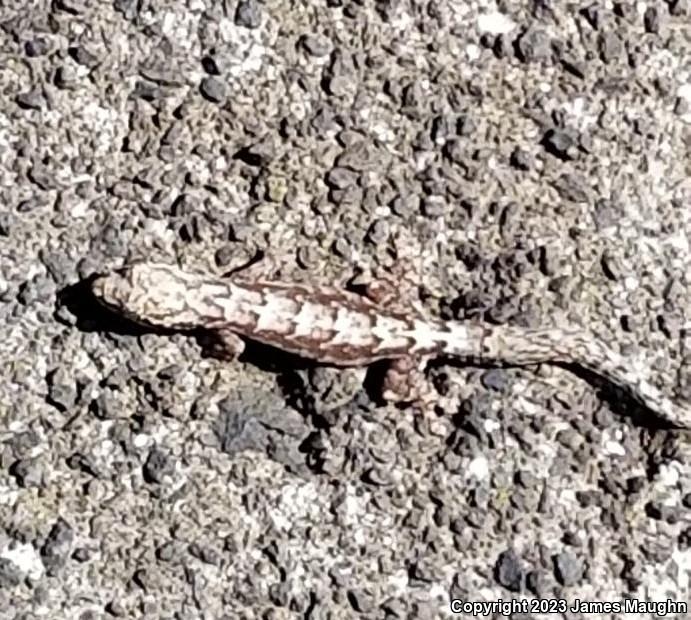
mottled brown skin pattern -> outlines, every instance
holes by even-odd
[[[373,328],[383,315],[412,331],[411,317],[383,311],[365,297],[324,287],[310,287],[272,282],[251,282],[238,278],[230,280],[210,279],[200,275],[185,273],[167,265],[137,264],[113,274],[96,278],[91,286],[98,300],[110,309],[140,324],[183,331],[198,329],[229,329],[240,335],[316,361],[344,366],[361,366],[383,359],[391,359],[408,356],[414,343],[414,336],[402,337],[403,342],[397,346],[387,346]],[[271,315],[271,309],[282,302],[292,304],[296,313],[309,302],[321,310],[322,327],[316,326],[298,333],[292,320],[259,322],[263,314]],[[361,326],[359,338],[345,337],[336,342],[339,312],[355,317],[355,323]],[[437,355],[444,346],[441,342],[420,349],[419,355]]]
[[[363,317],[363,322],[367,324],[367,341],[358,346],[347,342],[334,344],[337,333],[334,327],[312,330],[309,334],[298,335],[291,331],[283,331],[276,329],[258,328],[259,310],[252,311],[253,321],[248,325],[233,325],[241,335],[310,359],[342,366],[360,366],[382,359],[392,359],[406,356],[413,343],[409,337],[405,347],[381,347],[385,343],[371,331],[381,311],[365,297],[324,287],[311,289],[300,285],[287,285],[271,282],[252,282],[236,278],[234,284],[246,290],[254,292],[266,299],[270,297],[280,297],[292,300],[298,308],[305,304],[308,300],[328,310],[330,316],[335,317],[340,308]],[[410,317],[394,314],[388,315],[403,321],[410,327]],[[214,300],[206,296],[205,303],[214,304]],[[435,350],[429,349],[426,354],[434,354]],[[372,355],[374,349],[378,349],[378,354]],[[213,329],[213,324],[209,324],[205,326]]]
[[[93,293],[100,302],[113,311],[141,324],[182,331],[205,329],[217,334],[229,354],[237,355],[245,345],[240,336],[270,345],[315,361],[340,366],[363,366],[379,360],[392,360],[384,385],[386,399],[409,400],[417,397],[420,371],[430,357],[443,355],[484,363],[515,366],[545,363],[576,365],[594,373],[629,393],[634,399],[673,425],[691,429],[691,408],[664,395],[633,368],[630,361],[587,332],[577,328],[533,329],[424,320],[413,313],[405,315],[380,307],[365,297],[328,288],[273,282],[250,281],[242,278],[222,279],[185,271],[173,266],[155,263],[137,263],[116,272],[96,278],[92,284]]]

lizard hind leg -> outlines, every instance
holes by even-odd
[[[434,398],[433,391],[425,376],[424,370],[429,359],[410,356],[393,360],[385,373],[382,391],[383,398],[387,401],[397,403],[415,402],[422,403],[431,402]]]

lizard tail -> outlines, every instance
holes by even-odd
[[[632,399],[675,426],[685,428],[691,428],[691,405],[679,402],[667,396],[648,381],[646,369],[638,367],[633,359],[616,352],[595,336],[581,329],[570,328],[548,329],[533,329],[509,326],[488,326],[459,324],[451,328],[454,337],[450,338],[444,353],[463,359],[471,359],[480,363],[504,366],[520,366],[543,363],[579,368],[600,378],[629,395]]]

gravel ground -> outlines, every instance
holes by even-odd
[[[0,3],[0,416],[0,618],[447,618],[450,598],[477,601],[523,599],[687,601],[691,598],[691,445],[687,434],[632,419],[630,409],[564,369],[498,369],[435,365],[427,374],[440,393],[437,410],[423,413],[381,405],[358,373],[288,364],[261,350],[234,363],[204,357],[196,340],[112,328],[75,283],[143,256],[223,273],[258,256],[266,276],[321,284],[412,272],[416,286],[400,286],[422,302],[428,315],[531,326],[578,323],[632,357],[664,391],[691,400],[687,299],[691,298],[691,10],[687,1],[594,3],[328,0],[324,2],[64,0]],[[651,614],[567,613],[512,615],[516,618],[648,618]]]

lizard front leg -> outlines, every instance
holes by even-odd
[[[241,355],[245,348],[245,342],[236,333],[229,329],[222,328],[205,331],[201,337],[202,344],[205,355],[219,359],[230,361],[235,359]]]
[[[428,361],[427,357],[408,356],[394,359],[391,363],[384,376],[382,395],[385,400],[396,403],[409,402],[429,403],[435,398],[431,387],[426,378],[424,371]]]

